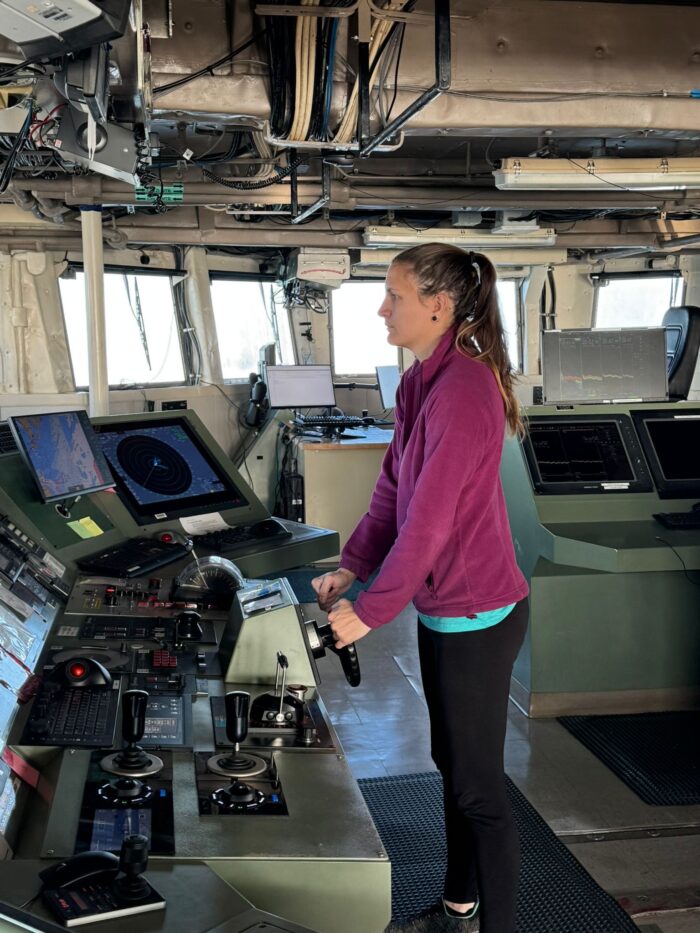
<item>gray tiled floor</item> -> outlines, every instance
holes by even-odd
[[[511,703],[505,753],[507,773],[543,817],[602,886],[631,908],[643,933],[700,933],[700,807],[652,807],[643,803],[597,759],[554,720],[530,720]],[[416,650],[415,615],[408,610],[390,624],[374,632],[358,643],[363,682],[356,690],[348,686],[334,657],[320,660],[322,681],[321,692],[356,778],[432,770],[434,766],[429,754],[427,714],[422,696]],[[308,615],[320,616],[318,608],[305,606]]]

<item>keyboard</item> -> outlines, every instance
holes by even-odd
[[[700,529],[700,510],[692,510],[694,511],[667,513],[656,513],[652,517],[667,528],[673,530],[685,530]]]
[[[21,740],[21,744],[91,747],[111,747],[113,743],[120,693],[119,689],[107,687],[83,688],[65,687],[43,684],[35,700]]]
[[[189,552],[185,546],[177,543],[165,543],[156,539],[143,537],[129,540],[100,552],[77,561],[79,569],[103,575],[127,578],[142,575],[186,556]]]
[[[195,550],[200,546],[223,555],[245,550],[252,545],[258,545],[267,541],[279,541],[292,537],[292,533],[276,521],[268,519],[252,525],[242,525],[214,531],[201,535],[194,536]]]
[[[17,446],[8,424],[5,422],[0,422],[0,456],[17,452]]]
[[[295,424],[302,427],[340,427],[342,428],[347,427],[351,428],[365,426],[366,422],[361,418],[356,416],[334,415],[299,415],[294,420]]]

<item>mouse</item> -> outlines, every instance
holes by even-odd
[[[57,665],[51,672],[50,676],[52,680],[60,682],[67,686],[74,687],[92,687],[101,686],[108,687],[112,685],[112,677],[106,668],[96,660],[87,657],[74,657]]]
[[[273,518],[268,518],[253,524],[250,529],[252,534],[256,537],[263,538],[282,535],[289,536],[291,533],[277,520]]]
[[[78,854],[48,867],[38,874],[44,888],[54,888],[65,887],[105,873],[110,873],[115,876],[119,871],[119,859],[115,854],[104,851],[86,851]]]

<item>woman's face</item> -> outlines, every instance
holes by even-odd
[[[409,267],[402,263],[394,263],[389,268],[386,280],[386,296],[378,312],[384,321],[387,328],[387,339],[389,344],[409,349],[421,360],[427,358],[439,342],[442,335],[450,327],[452,316],[451,309],[445,309],[444,296],[440,295],[423,298],[419,294],[416,281]]]

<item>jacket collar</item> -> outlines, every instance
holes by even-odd
[[[443,335],[439,343],[431,355],[425,360],[419,363],[419,371],[423,385],[430,383],[436,375],[449,354],[453,349],[456,336],[456,325],[454,325]]]

